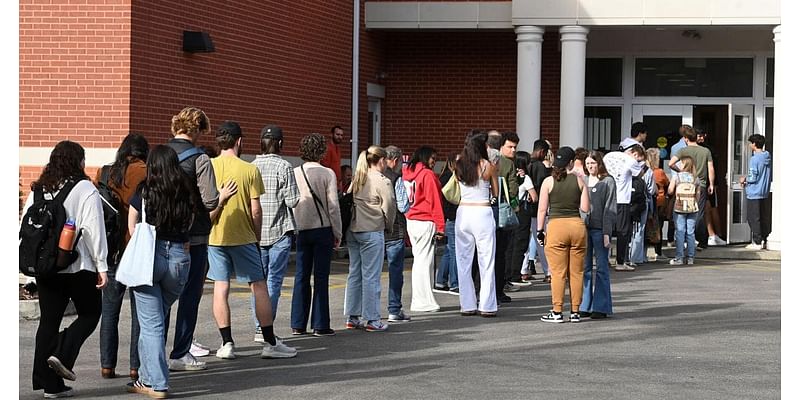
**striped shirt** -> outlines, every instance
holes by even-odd
[[[273,154],[257,155],[253,163],[260,171],[265,191],[260,197],[260,201],[262,209],[261,246],[271,246],[287,233],[295,230],[295,222],[288,208],[295,208],[299,200],[299,192],[291,164],[277,155]]]

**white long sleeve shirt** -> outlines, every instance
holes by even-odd
[[[73,264],[58,273],[74,273],[84,270],[95,272],[107,272],[107,246],[102,204],[99,193],[90,180],[84,180],[77,183],[65,199],[64,204],[67,219],[74,219],[76,226],[76,238],[78,231],[82,232],[76,246],[78,252],[80,256]],[[23,216],[33,203],[34,195],[32,191],[27,198],[22,212]],[[45,193],[45,198],[49,199],[50,194]],[[52,196],[58,195],[56,191]]]

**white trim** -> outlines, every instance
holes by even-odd
[[[29,166],[40,167],[46,165],[49,161],[50,155],[54,147],[19,147],[19,166]],[[86,160],[84,164],[88,167],[99,167],[113,162],[116,156],[117,148],[84,148]]]

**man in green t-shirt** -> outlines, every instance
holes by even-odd
[[[715,190],[715,172],[713,164],[713,158],[709,149],[698,144],[698,135],[696,130],[692,128],[686,128],[684,137],[687,141],[687,146],[679,150],[671,159],[668,166],[673,170],[677,172],[681,172],[680,158],[687,156],[691,158],[694,162],[697,176],[700,182],[700,191],[698,201],[698,211],[696,221],[704,221],[704,212],[706,200],[708,195],[713,195]]]

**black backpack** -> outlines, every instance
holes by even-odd
[[[67,221],[66,212],[63,205],[64,201],[73,188],[79,181],[68,180],[60,190],[55,198],[47,201],[41,188],[34,191],[34,200],[22,219],[19,235],[19,269],[22,274],[33,277],[50,277],[65,269],[78,258],[78,252],[74,248],[59,259],[59,251],[58,244],[63,227]],[[74,243],[78,242],[81,232],[78,230]]]
[[[631,218],[635,221],[639,221],[641,215],[646,209],[646,205],[647,189],[646,184],[643,178],[636,176],[632,177],[631,191],[630,210]]]
[[[110,265],[118,265],[124,250],[124,241],[127,224],[123,214],[123,203],[115,191],[108,185],[111,165],[102,166],[100,178],[96,185],[98,191],[100,195],[103,206],[104,221],[108,251],[107,262]]]

